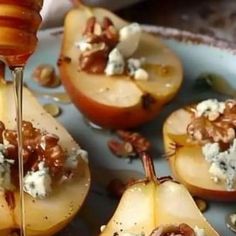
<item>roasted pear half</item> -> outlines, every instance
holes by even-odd
[[[80,158],[76,173],[77,173],[73,179],[60,185],[54,187],[52,193],[46,198],[41,200],[32,198],[31,196],[25,193],[25,216],[27,236],[46,236],[55,234],[69,223],[78,211],[82,205],[88,192],[90,184],[90,173],[87,161]],[[37,101],[34,96],[30,93],[28,89],[24,88],[23,92],[24,96],[23,103],[23,109],[24,119],[33,123],[35,127],[57,135],[60,137],[60,145],[69,152],[74,148],[78,148],[78,145],[61,125],[45,111]],[[9,206],[9,192],[0,191],[0,235],[3,236],[8,235],[18,229],[20,224],[20,215],[19,211],[20,207],[19,198],[19,189],[14,189],[10,195],[11,203]],[[15,129],[16,125],[15,120],[14,92],[12,83],[6,83],[2,80],[0,80],[0,120],[10,129]]]
[[[209,172],[210,164],[205,159],[203,155],[201,146],[196,143],[197,142],[192,142],[187,134],[187,128],[191,121],[192,114],[189,107],[185,107],[173,112],[167,119],[164,124],[163,129],[165,149],[168,156],[169,154],[169,163],[174,176],[179,181],[186,186],[191,193],[195,196],[199,196],[208,199],[224,201],[235,201],[236,197],[236,190],[227,191],[224,182],[215,182],[212,180],[212,176]]]
[[[61,50],[61,56],[59,62],[59,67],[63,84],[71,97],[72,101],[87,118],[94,123],[107,128],[128,128],[137,126],[146,122],[154,118],[160,111],[163,105],[171,100],[177,92],[180,87],[183,76],[181,62],[176,56],[159,38],[147,33],[143,32],[137,49],[132,56],[134,58],[146,58],[147,63],[145,69],[149,75],[149,80],[135,80],[126,75],[112,76],[107,76],[103,73],[99,74],[94,74],[79,70],[79,57],[82,52],[74,45],[83,38],[83,33],[89,18],[95,17],[99,23],[106,17],[112,21],[117,30],[128,24],[128,23],[107,10],[99,8],[88,8],[80,5],[78,8],[71,11],[65,19],[64,34]]]
[[[156,229],[163,228],[163,232],[165,232],[165,227],[181,225],[187,225],[193,229],[197,226],[199,228],[204,229],[205,235],[210,236],[219,236],[219,235],[206,220],[199,210],[191,196],[184,186],[175,182],[169,178],[165,178],[157,179],[154,170],[152,160],[147,154],[143,154],[142,156],[146,174],[146,179],[138,182],[128,187],[124,193],[114,214],[103,230],[100,235],[105,236],[115,235],[119,236],[126,235],[125,233],[132,235],[150,235]],[[167,235],[165,234],[152,234],[155,235]],[[196,235],[194,234],[182,234],[185,235]]]

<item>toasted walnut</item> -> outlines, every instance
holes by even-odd
[[[88,50],[82,51],[79,57],[79,70],[85,71],[91,73],[103,73],[107,63],[109,53],[114,46],[118,43],[118,37],[119,39],[118,33],[114,26],[112,22],[109,18],[104,18],[102,24],[97,22],[95,16],[88,19],[83,35],[83,39],[86,43],[90,45]]]
[[[139,133],[131,132],[120,130],[118,130],[117,133],[120,138],[121,138],[122,142],[112,139],[108,141],[108,146],[112,153],[118,157],[133,158],[137,157],[143,153],[149,152],[151,144],[150,143],[147,139],[140,134]]]
[[[50,172],[53,176],[57,176],[61,174],[63,170],[66,156],[65,157],[65,153],[62,148],[58,143],[59,139],[56,135],[48,134],[44,134],[46,135],[42,135],[39,144],[38,143],[36,152],[38,156],[37,160],[33,168],[38,165],[39,162],[44,161],[47,167],[48,166],[50,170]]]
[[[111,18],[105,17],[103,19],[102,27],[103,29],[107,29],[111,26],[113,26],[113,22],[109,19]]]
[[[103,48],[92,51],[84,52],[79,59],[79,69],[90,73],[103,73],[106,66],[108,53],[105,51],[108,49]]]
[[[129,158],[136,157],[137,155],[135,152],[133,147],[131,143],[127,142],[121,142],[112,139],[108,141],[108,146],[110,150],[115,156],[123,158]]]
[[[55,87],[59,85],[60,85],[60,80],[58,76],[56,74],[55,70],[53,66],[49,64],[39,64],[34,70],[32,76],[33,80],[37,82],[40,85],[46,87]]]
[[[136,153],[148,152],[150,149],[151,145],[149,141],[143,136],[140,134],[135,132],[131,132],[120,130],[116,132],[120,138],[126,142],[130,142],[133,147]]]
[[[0,121],[0,143],[3,143],[3,131],[5,130],[5,126],[3,122]]]
[[[16,146],[17,144],[17,132],[13,130],[6,130],[8,129],[4,130],[3,135],[3,140],[7,140],[5,141],[9,142],[9,144]]]
[[[23,121],[22,125],[23,143],[23,151],[24,167],[25,171],[31,170],[35,171],[38,167],[38,163],[44,161],[46,165],[49,169],[52,176],[59,176],[63,174],[63,169],[66,156],[65,152],[59,144],[59,137],[53,134],[46,133],[34,127],[31,122]],[[3,140],[9,144],[6,149],[7,156],[11,159],[17,160],[18,156],[17,131],[5,129],[3,132]]]
[[[169,226],[164,227],[160,227],[156,229],[152,232],[150,236],[196,236],[195,232],[194,231],[189,225],[183,223],[178,226],[171,225]]]
[[[96,22],[96,18],[93,16],[91,17],[87,20],[86,27],[84,31],[83,35],[92,34],[94,30],[94,27]]]
[[[198,142],[203,144],[207,142],[217,142],[225,144],[226,143],[230,143],[236,136],[235,137],[236,121],[236,102],[233,100],[227,100],[225,103],[225,108],[223,113],[222,114],[218,114],[216,118],[214,119],[210,119],[207,117],[202,116],[198,117],[193,116],[193,118],[190,124],[188,125],[187,130],[188,135],[190,135],[192,139],[198,141]]]

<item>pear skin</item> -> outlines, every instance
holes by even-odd
[[[25,206],[26,210],[25,214],[26,218],[26,226],[27,236],[48,236],[53,235],[68,224],[81,207],[89,190],[90,182],[90,173],[87,161],[80,158],[78,168],[78,174],[72,180],[62,184],[62,185],[54,188],[51,194],[48,198],[42,200],[34,199],[29,195],[25,193]],[[45,130],[50,133],[53,133],[60,137],[60,145],[70,153],[73,148],[78,148],[79,146],[62,126],[51,116],[46,112],[27,88],[23,88],[23,92],[24,96],[23,101],[23,116],[24,120],[31,121],[35,127]],[[13,91],[13,85],[0,80],[0,120],[5,124],[7,129],[15,129],[16,126],[14,116],[15,118],[15,111]],[[6,201],[4,196],[0,195],[0,208],[1,219],[0,220],[0,234],[4,236],[4,231],[8,232],[19,227],[20,223],[19,204],[19,192],[17,190],[13,192],[15,201],[15,209],[10,209]]]
[[[187,127],[191,120],[191,115],[188,110],[183,108],[178,110],[174,112],[169,116],[165,122],[163,127],[163,131],[165,150],[168,156],[170,156],[169,161],[170,166],[173,174],[177,180],[186,186],[192,195],[201,197],[206,199],[222,201],[236,201],[236,190],[227,191],[223,182],[215,183],[211,178],[209,171],[210,164],[206,161],[202,153],[201,148],[199,145],[191,143],[191,141],[188,141],[188,137],[186,133]],[[199,174],[199,170],[201,170],[201,174]]]
[[[80,5],[79,7],[69,12],[65,21],[65,29],[61,52],[59,69],[63,83],[73,102],[82,113],[91,121],[103,127],[112,128],[128,128],[137,126],[146,122],[152,119],[160,112],[161,108],[175,96],[181,85],[183,77],[183,72],[181,62],[169,48],[163,44],[159,38],[147,33],[143,32],[141,36],[141,40],[137,50],[132,57],[137,58],[146,57],[147,65],[146,69],[149,74],[149,79],[146,81],[136,81],[125,75],[115,76],[107,76],[104,74],[93,74],[78,70],[78,59],[80,55],[80,51],[75,47],[75,43],[81,40],[88,19],[93,15],[100,22],[106,17],[110,18],[118,30],[128,23],[107,10],[99,8],[88,8]],[[154,101],[148,105],[148,109],[144,108],[147,96]],[[167,68],[167,74],[161,72]]]
[[[153,231],[155,229],[162,226],[171,225],[179,225],[184,223],[193,228],[197,226],[200,228],[204,229],[206,235],[209,236],[220,236],[219,235],[206,220],[196,205],[189,192],[184,186],[169,179],[170,180],[156,179],[152,161],[149,155],[143,153],[142,156],[146,174],[146,180],[141,180],[131,186],[130,185],[124,193],[114,214],[100,235],[101,236],[108,236],[125,233],[141,235],[150,235]]]

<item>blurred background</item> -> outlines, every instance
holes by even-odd
[[[136,21],[145,24],[150,24],[176,28],[219,38],[236,43],[236,0],[162,0],[145,0],[117,11],[118,15],[130,21]]]
[[[71,8],[73,4],[78,4],[78,2],[91,6],[99,6],[104,7],[113,11],[125,19],[132,22],[138,22],[144,24],[158,25],[167,27],[171,27],[189,31],[219,38],[236,43],[236,0],[56,0],[44,0],[44,6],[41,13],[44,19],[42,27],[45,28],[58,26],[62,26],[66,12]]]

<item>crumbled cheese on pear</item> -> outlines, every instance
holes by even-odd
[[[210,162],[215,159],[215,158],[220,152],[220,148],[219,143],[206,143],[202,148],[202,150],[206,160],[209,162]]]
[[[205,158],[211,165],[209,169],[209,172],[214,176],[221,180],[223,180],[226,182],[226,186],[227,190],[232,190],[234,186],[236,178],[236,139],[234,139],[228,150],[222,151],[220,151],[220,147],[218,143],[209,143],[205,144],[202,148],[202,152]]]
[[[13,186],[11,182],[11,165],[14,164],[14,160],[6,159],[5,156],[5,145],[1,144],[0,145],[0,189],[5,190],[5,189],[8,190],[12,189]]]
[[[198,228],[198,226],[196,226],[194,227],[194,231],[196,235],[197,236],[206,236],[204,229]]]
[[[212,163],[209,169],[209,173],[215,177],[221,180],[226,180],[227,177],[223,170],[215,163]]]
[[[141,68],[140,68],[136,70],[134,75],[134,79],[137,80],[148,80],[149,75],[148,75],[147,71]]]
[[[143,58],[139,59],[135,58],[130,58],[127,60],[127,64],[128,72],[130,76],[134,76],[136,70],[142,67],[142,66],[145,61],[145,59]]]
[[[81,53],[82,52],[88,51],[93,49],[93,45],[92,44],[87,42],[86,39],[81,39],[81,40],[75,43],[75,46],[80,49]]]
[[[196,116],[199,117],[204,116],[209,118],[210,117],[215,115],[216,114],[223,114],[225,109],[225,104],[224,102],[220,102],[216,99],[209,99],[204,101],[203,101],[199,103],[196,107]]]
[[[91,50],[95,51],[101,49],[103,49],[105,47],[105,43],[101,42],[102,43],[89,43],[85,40],[87,39],[82,39],[82,40],[75,43],[75,45],[82,53],[88,51],[93,51]]]
[[[138,59],[134,58],[131,58],[127,60],[127,62],[128,74],[132,77],[137,80],[147,80],[149,76],[147,72],[142,68],[141,68],[145,61],[145,58]]]
[[[117,46],[117,47],[121,53],[125,58],[132,56],[137,49],[139,44],[142,32],[141,26],[137,23],[132,23],[120,29],[119,34],[119,42]]]
[[[24,178],[24,191],[32,196],[32,197],[42,199],[46,197],[51,191],[51,186],[52,182],[51,177],[49,173],[49,169],[46,167],[44,162],[40,162],[38,165],[38,171],[32,172],[34,171],[29,171]]]
[[[87,151],[84,150],[80,148],[76,149],[72,149],[72,151],[70,155],[66,160],[65,165],[65,167],[71,169],[75,169],[78,165],[79,160],[80,158],[86,161],[88,159],[88,155]]]
[[[105,70],[106,75],[110,76],[115,75],[120,75],[124,73],[125,65],[125,61],[123,56],[120,51],[116,48],[114,48],[109,54],[108,58],[108,62],[106,67]]]

